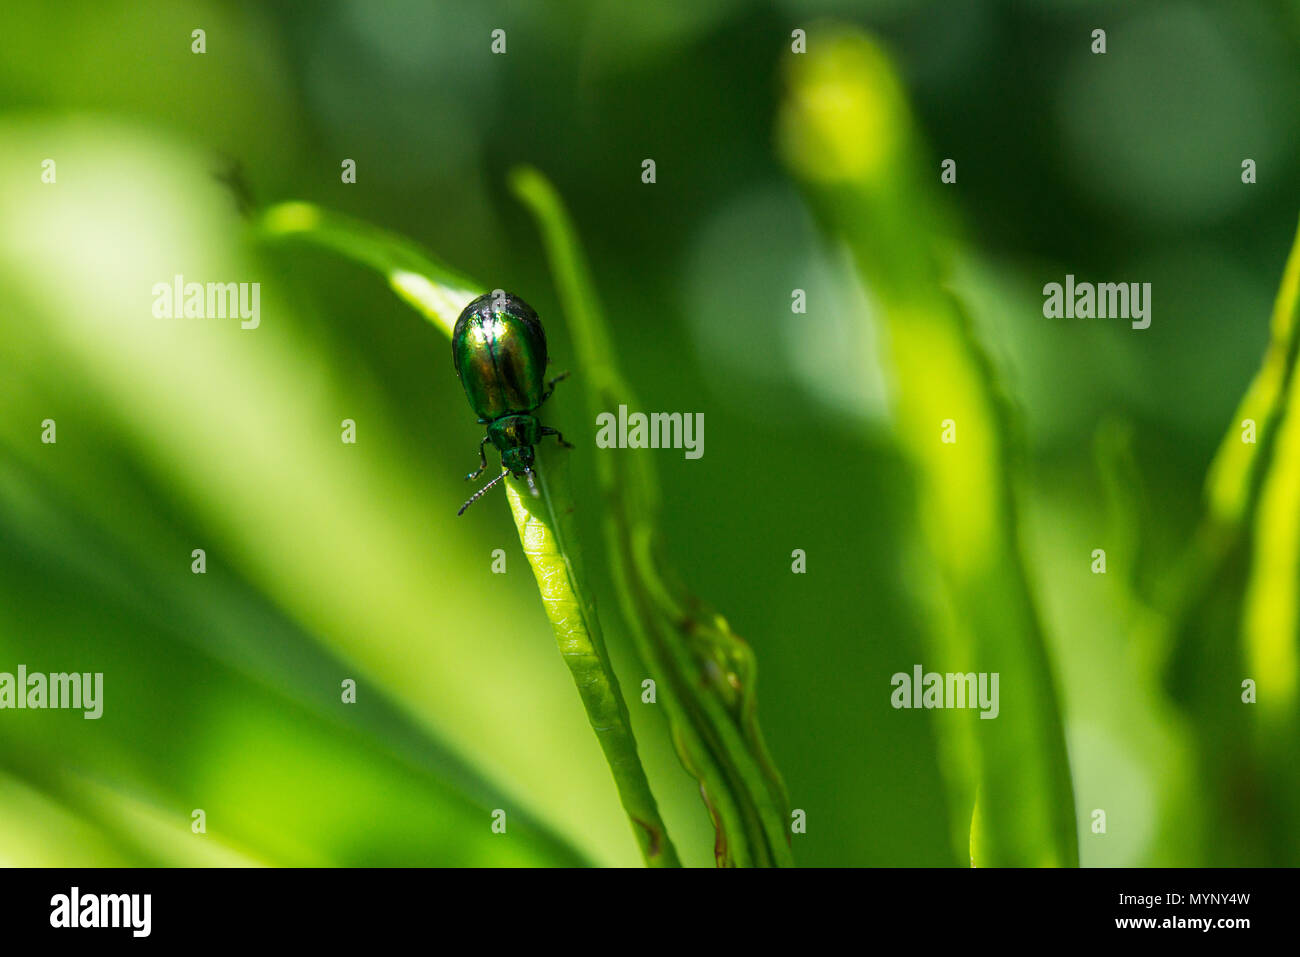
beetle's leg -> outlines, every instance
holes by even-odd
[[[548,399],[554,391],[556,384],[569,376],[570,372],[567,371],[547,382],[546,389],[538,403],[538,407]]]
[[[477,479],[487,468],[487,463],[485,451],[485,446],[491,436],[485,436],[481,442],[479,447],[480,461],[480,466],[478,470],[467,475],[465,480],[470,481]]]
[[[572,444],[566,441],[560,431],[555,429],[543,426],[540,431],[541,436],[553,435],[557,437],[557,440],[563,447],[571,449],[575,447]]]

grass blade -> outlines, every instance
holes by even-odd
[[[531,564],[565,664],[570,670],[605,756],[620,782],[620,794],[647,863],[653,866],[678,866],[678,858],[658,814],[657,805],[639,765],[625,767],[638,755],[629,715],[606,650],[597,615],[584,594],[573,583],[587,580],[578,565],[580,556],[577,549],[565,451],[549,444],[538,449],[539,498],[528,493],[527,487],[512,477],[507,480],[507,494],[525,554]]]
[[[561,455],[548,448],[539,448],[536,474],[544,495],[536,499],[519,493],[512,478],[506,485],[522,546],[534,572],[545,611],[564,659],[572,674],[610,769],[639,847],[648,866],[679,866],[679,861],[645,775],[615,673],[604,646],[577,553],[578,542],[568,522],[574,507]],[[267,240],[298,239],[333,251],[382,273],[396,293],[450,338],[457,317],[466,304],[486,289],[444,265],[407,239],[300,201],[272,206],[257,221],[258,234]]]
[[[1300,772],[1294,760],[1295,744],[1300,738],[1300,590],[1297,579],[1300,557],[1300,379],[1300,230],[1285,267],[1272,317],[1271,338],[1260,370],[1243,399],[1212,463],[1206,486],[1206,510],[1170,613],[1166,678],[1172,692],[1196,726],[1204,789],[1210,800],[1216,825],[1204,835],[1213,859],[1235,864],[1266,860],[1280,865],[1292,862],[1300,849],[1295,840],[1300,811]],[[1245,704],[1244,680],[1255,682],[1256,703]],[[1254,423],[1254,441],[1248,441],[1248,423]]]
[[[719,865],[776,866],[793,864],[788,831],[788,804],[784,784],[764,744],[757,718],[757,670],[753,652],[721,616],[709,611],[672,581],[661,558],[658,525],[659,496],[653,473],[643,456],[598,455],[598,478],[606,500],[606,534],[624,614],[642,656],[658,681],[681,760],[700,785],[717,833],[715,855]],[[586,263],[568,216],[554,188],[536,171],[525,167],[512,173],[512,188],[537,218],[578,349],[591,415],[636,401],[618,370]]]
[[[999,672],[1002,690],[1015,698],[995,720],[966,722],[955,714],[941,714],[936,722],[949,771],[954,832],[971,819],[971,800],[977,802],[970,834],[973,862],[981,866],[1076,866],[1078,859],[1074,798],[1057,695],[1042,628],[1021,550],[1014,480],[1018,447],[1009,402],[962,305],[945,288],[946,274],[936,240],[945,217],[920,171],[926,166],[900,79],[886,57],[863,32],[823,25],[808,53],[789,58],[787,91],[780,114],[779,135],[784,156],[828,234],[847,245],[879,315],[892,362],[897,440],[911,462],[919,489],[919,524],[954,615],[932,630],[932,653],[949,663],[939,672]],[[943,440],[949,421],[954,439]]]
[[[448,267],[410,241],[355,219],[303,202],[285,202],[266,209],[257,224],[259,234],[271,240],[297,238],[337,253],[380,272],[385,277],[396,294],[437,326],[450,339],[456,320],[466,304],[482,292],[474,282]]]

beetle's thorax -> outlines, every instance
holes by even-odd
[[[540,426],[537,419],[532,414],[510,414],[498,418],[488,424],[487,431],[494,446],[504,454],[508,450],[534,446],[540,438]]]
[[[501,453],[502,465],[514,475],[519,476],[533,467],[534,459],[533,447],[540,439],[540,426],[537,419],[529,414],[509,414],[490,422],[487,428],[488,435],[493,444]]]

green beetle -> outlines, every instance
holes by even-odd
[[[534,447],[544,436],[555,435],[563,447],[572,448],[559,431],[541,425],[534,413],[549,398],[558,382],[567,376],[567,372],[546,383],[543,374],[548,361],[545,333],[537,313],[520,297],[498,290],[472,300],[459,315],[452,334],[453,364],[470,404],[488,431],[479,446],[480,468],[466,476],[466,481],[478,478],[487,468],[485,446],[490,440],[500,453],[503,472],[468,499],[456,514],[461,514],[509,473],[526,480],[534,496],[538,494],[533,473]]]

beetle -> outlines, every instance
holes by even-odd
[[[557,430],[541,425],[535,414],[567,372],[545,383],[544,372],[548,359],[545,333],[537,313],[520,297],[498,290],[472,300],[459,315],[452,334],[452,353],[454,368],[480,424],[488,426],[479,447],[480,467],[466,476],[467,482],[478,478],[487,469],[486,446],[489,440],[500,453],[503,471],[461,506],[458,516],[509,474],[525,479],[534,497],[539,494],[533,477],[534,448],[544,436],[554,435],[565,448],[573,448]]]

